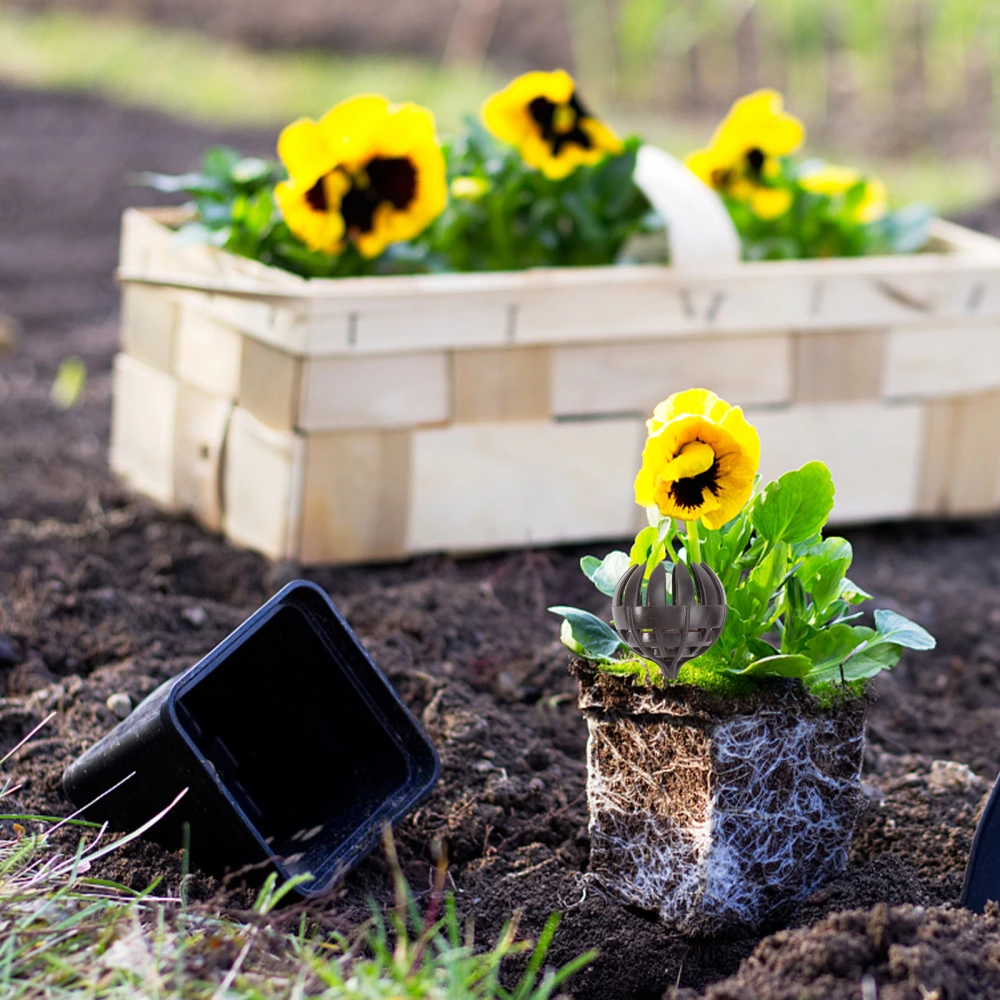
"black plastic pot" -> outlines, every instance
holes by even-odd
[[[965,878],[960,903],[965,907],[977,913],[983,913],[987,903],[991,901],[1000,902],[1000,776],[993,787],[976,829],[965,874]]]
[[[191,859],[201,868],[221,874],[255,866],[257,880],[273,867],[283,879],[308,871],[314,878],[297,890],[305,897],[326,892],[378,842],[382,824],[398,822],[426,796],[438,779],[439,763],[428,738],[322,589],[304,580],[286,586],[195,666],[155,690],[122,723],[70,765],[63,777],[63,788],[76,807],[86,806],[125,778],[121,786],[86,809],[86,818],[133,830],[167,806],[186,787],[188,793],[147,835],[172,849],[183,845],[185,824],[190,824]]]

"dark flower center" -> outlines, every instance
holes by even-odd
[[[406,157],[376,157],[370,160],[363,171],[350,178],[351,186],[341,199],[340,210],[348,233],[369,233],[373,227],[375,213],[380,204],[388,203],[398,210],[405,210],[414,200],[417,187],[417,171],[412,162]],[[315,212],[327,212],[329,207],[324,184],[325,178],[321,178],[306,194],[306,201]]]
[[[528,112],[540,129],[543,140],[551,146],[553,156],[558,156],[564,146],[571,144],[584,149],[592,148],[592,141],[589,135],[579,127],[581,120],[592,117],[574,92],[566,105],[558,105],[544,97],[536,97],[528,105]],[[557,129],[557,111],[566,108],[573,114],[569,121],[569,128]]]
[[[676,504],[683,509],[692,510],[701,506],[705,489],[709,490],[713,496],[717,496],[719,491],[718,477],[719,473],[719,465],[717,457],[710,468],[704,472],[692,477],[679,479],[673,483],[670,489],[670,494]]]
[[[745,156],[750,174],[756,178],[760,179],[765,161],[765,155],[760,148],[754,147],[746,152]]]

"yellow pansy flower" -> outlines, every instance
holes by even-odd
[[[860,182],[864,182],[864,189],[860,200],[854,208],[852,215],[855,220],[864,223],[871,222],[883,216],[887,210],[887,192],[884,183],[877,177],[864,175],[859,171],[848,166],[825,165],[801,175],[799,179],[801,186],[811,192],[835,197],[844,194]]]
[[[522,75],[484,101],[481,112],[484,125],[494,136],[516,147],[524,161],[552,179],[563,179],[582,165],[594,165],[608,154],[618,154],[622,149],[622,142],[609,127],[591,115],[578,97],[572,77],[562,69],[551,72],[534,71]]]
[[[803,142],[805,135],[803,124],[793,116],[783,111],[783,100],[778,91],[763,89],[738,99],[715,131],[708,146],[692,153],[686,159],[686,164],[701,180],[721,193],[749,204],[753,212],[763,219],[777,218],[789,209],[792,197],[786,189],[770,186],[780,173],[778,158],[793,153]]]
[[[635,500],[642,506],[656,505],[662,515],[688,521],[702,519],[708,528],[719,528],[736,516],[751,496],[760,459],[760,440],[756,429],[745,419],[741,408],[732,406],[710,391],[698,388],[675,393],[657,405],[647,425],[649,433],[642,456],[642,466],[635,480]]]
[[[431,111],[413,103],[393,104],[380,95],[362,95],[340,102],[318,121],[303,118],[286,127],[278,139],[278,153],[290,177],[275,187],[276,200],[290,230],[312,249],[338,255],[351,242],[365,258],[377,257],[389,244],[414,238],[443,211],[447,198],[446,170]]]

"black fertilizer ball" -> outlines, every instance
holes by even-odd
[[[694,563],[689,570],[681,563],[674,564],[672,578],[672,603],[668,603],[665,563],[661,562],[651,571],[644,596],[641,590],[647,564],[641,563],[629,568],[617,583],[612,605],[614,625],[623,642],[639,655],[658,664],[667,678],[674,678],[684,663],[708,650],[720,636],[726,619],[727,608],[725,591],[717,575],[704,564]]]

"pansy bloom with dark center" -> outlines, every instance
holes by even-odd
[[[482,118],[486,127],[494,136],[516,147],[524,161],[552,179],[563,179],[582,165],[594,165],[609,154],[618,154],[622,148],[621,141],[610,128],[591,114],[577,95],[573,79],[563,69],[552,72],[529,72],[513,80],[509,85],[486,100],[482,108]]]
[[[706,389],[692,389],[673,394],[657,406],[647,425],[649,433],[642,457],[642,466],[635,480],[635,499],[642,506],[655,505],[662,515],[688,521],[702,520],[709,529],[720,528],[738,514],[751,496],[760,458],[760,441],[756,429],[747,422],[740,408],[732,406]]]
[[[311,249],[337,255],[351,242],[366,259],[378,256],[389,244],[414,238],[443,211],[447,198],[446,167],[430,111],[412,103],[393,105],[382,96],[368,95],[352,98],[335,106],[319,121],[303,118],[286,127],[279,138],[278,153],[288,172],[289,180],[276,185],[275,196],[289,229]]]
[[[791,205],[792,197],[788,189],[774,185],[781,173],[779,158],[793,153],[803,142],[805,135],[802,122],[783,110],[782,95],[772,90],[759,90],[736,101],[727,115],[715,130],[708,146],[689,155],[685,163],[702,181],[728,197],[748,203],[752,211],[761,218],[772,219],[784,214]]]

